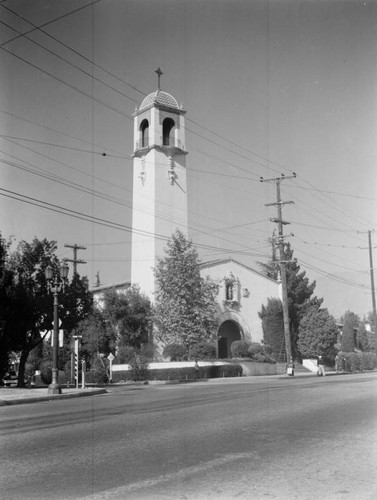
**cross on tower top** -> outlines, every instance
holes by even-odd
[[[158,77],[158,90],[161,90],[160,85],[160,81],[161,77],[163,74],[163,73],[159,67],[155,72],[157,73]]]

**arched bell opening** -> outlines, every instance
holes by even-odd
[[[141,122],[140,127],[140,137],[141,147],[148,147],[149,145],[149,123],[147,119],[145,119]]]
[[[175,123],[173,119],[169,118],[165,118],[163,122],[163,146],[167,146],[174,145],[174,137],[172,137],[172,132],[175,126]]]

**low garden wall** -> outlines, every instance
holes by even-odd
[[[190,380],[198,377],[202,379],[213,378],[248,376],[271,375],[276,375],[276,364],[266,363],[261,363],[249,361],[233,360],[235,361],[199,361],[199,374],[197,374],[194,367],[195,363],[192,361],[166,362],[153,362],[149,363],[150,380]],[[112,378],[113,382],[126,381],[130,379],[128,364],[112,365]]]
[[[238,363],[242,368],[242,376],[254,376],[273,375],[277,375],[277,368],[276,364],[272,363],[261,363],[249,361],[243,361]]]

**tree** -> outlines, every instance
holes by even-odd
[[[349,310],[348,309],[341,318],[341,323],[343,324],[343,328],[341,344],[341,348],[342,352],[353,352],[356,346],[355,339],[355,330],[359,325],[359,318],[356,314]]]
[[[155,271],[155,276],[157,284],[156,302],[154,319],[157,327],[156,338],[166,344],[182,344],[189,353],[191,346],[203,341],[217,341],[218,325],[216,318],[216,302],[215,298],[218,291],[217,285],[208,278],[202,278],[200,274],[200,263],[197,251],[194,248],[191,241],[187,240],[183,233],[177,230],[172,236],[167,245],[165,258],[159,258]]]
[[[103,317],[109,328],[113,328],[118,345],[129,346],[139,350],[143,344],[148,343],[150,337],[152,324],[152,310],[150,300],[145,294],[141,293],[138,285],[132,285],[124,293],[118,293],[114,290],[107,291],[104,295],[102,313]]]
[[[356,329],[359,327],[360,323],[360,317],[355,313],[349,310],[348,310],[341,316],[340,321],[340,323],[343,324],[347,321],[348,323],[352,325],[352,327]]]
[[[45,272],[46,266],[50,265],[57,271],[60,266],[59,260],[55,254],[57,246],[55,241],[41,240],[34,238],[30,244],[22,240],[9,258],[9,265],[14,275],[14,284],[6,327],[10,341],[10,348],[20,354],[18,381],[18,386],[23,386],[25,366],[30,351],[43,341],[46,335],[40,333],[50,331],[53,326],[53,295],[48,293]],[[76,276],[63,293],[59,294],[60,307],[59,316],[63,326],[67,329],[71,329],[91,311],[91,295],[87,288],[87,280]]]
[[[258,314],[262,322],[263,338],[264,343],[271,346],[272,350],[272,357],[278,361],[279,355],[283,352],[284,340],[284,332],[283,309],[281,300],[276,298],[267,298],[267,305],[262,305],[261,311]]]
[[[338,330],[336,322],[333,316],[331,316],[326,308],[311,307],[300,321],[297,347],[303,357],[316,357],[320,355],[325,356],[323,357],[333,354],[335,341],[336,342]]]
[[[356,336],[356,347],[361,350],[364,351],[368,351],[368,339],[366,327],[364,322],[361,322],[358,328]]]
[[[7,264],[8,254],[10,245],[10,241],[3,239],[0,232],[0,312],[0,381],[8,369],[10,348],[10,330],[6,326],[10,316],[11,306],[11,300],[13,295],[14,281],[14,277],[12,272]]]
[[[130,352],[140,352],[141,348],[149,342],[151,331],[152,310],[149,298],[141,293],[138,286],[133,285],[124,292],[118,294],[114,289],[105,292],[101,304],[96,306],[91,314],[85,321],[81,322],[76,332],[82,336],[81,347],[82,352],[89,363],[97,357],[99,353],[107,355],[111,352],[119,354],[119,359],[127,358]]]
[[[299,325],[301,320],[309,309],[313,307],[320,308],[324,300],[313,295],[316,285],[315,281],[310,283],[305,271],[301,271],[296,259],[293,258],[293,252],[289,242],[284,245],[285,259],[288,261],[286,265],[287,283],[288,308],[289,313],[292,353],[294,357],[298,357],[300,353],[297,347],[299,329]],[[277,280],[279,276],[279,264],[275,261],[271,261],[267,263],[258,263],[264,275]]]

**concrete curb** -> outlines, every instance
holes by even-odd
[[[39,396],[27,398],[23,398],[11,400],[0,400],[0,406],[7,406],[23,404],[33,403],[45,401],[49,401],[67,399],[83,397],[98,395],[108,393],[107,389],[99,389],[95,390],[86,392],[73,393],[56,395],[51,395]]]

